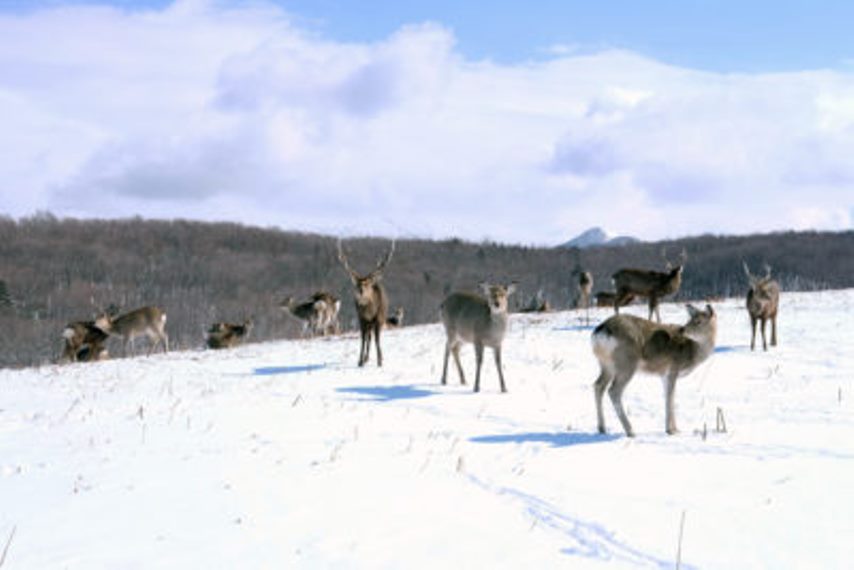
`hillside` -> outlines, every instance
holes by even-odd
[[[844,341],[854,306],[854,290],[781,296],[780,346],[766,353],[747,350],[749,326],[740,298],[714,304],[719,316],[718,348],[709,361],[677,385],[677,413],[681,434],[665,437],[661,384],[655,377],[637,376],[624,397],[638,437],[623,438],[610,405],[605,408],[610,434],[597,436],[591,385],[597,372],[589,341],[590,332],[573,312],[512,316],[504,356],[509,393],[500,395],[491,359],[487,357],[482,394],[456,384],[438,385],[444,335],[438,325],[407,327],[385,335],[386,367],[355,367],[358,340],[353,335],[316,340],[260,343],[225,352],[189,351],[125,360],[0,372],[0,553],[8,543],[4,569],[217,568],[550,568],[584,569],[673,568],[680,549],[682,569],[848,568],[854,491],[854,354]],[[683,322],[684,310],[677,304],[664,304],[661,310],[666,321]],[[464,367],[473,370],[472,349],[463,350]],[[718,408],[726,421],[726,432],[715,430]]]
[[[0,217],[0,366],[26,366],[56,360],[60,349],[60,331],[68,321],[93,318],[94,312],[112,305],[127,310],[151,303],[165,308],[172,347],[187,348],[201,347],[204,330],[214,321],[238,321],[255,316],[254,341],[296,337],[301,326],[276,306],[285,296],[304,297],[319,289],[327,289],[342,298],[342,324],[352,330],[354,319],[349,279],[336,261],[336,238],[229,224],[181,221],[113,220],[62,220],[43,215],[18,221]],[[665,257],[674,261],[684,249],[688,256],[679,299],[742,295],[748,286],[740,265],[743,258],[758,272],[764,262],[770,263],[785,291],[854,287],[854,232],[832,233],[806,232],[733,237],[702,236],[673,241],[585,249],[543,248],[445,240],[400,239],[384,277],[392,307],[405,307],[407,324],[436,322],[440,300],[451,290],[474,288],[481,280],[517,280],[521,286],[512,302],[523,307],[539,292],[555,308],[571,307],[575,298],[573,269],[581,266],[593,273],[595,291],[611,288],[610,275],[622,266],[663,269]],[[362,238],[344,240],[353,267],[368,272],[389,247],[388,239]]]

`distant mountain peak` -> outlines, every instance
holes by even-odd
[[[621,246],[633,243],[639,242],[640,240],[631,236],[611,236],[602,228],[597,226],[586,230],[574,238],[565,243],[560,246],[569,248],[574,247],[582,249],[591,247],[602,246]]]

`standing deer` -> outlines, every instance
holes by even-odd
[[[62,331],[63,343],[63,351],[59,361],[79,362],[102,360],[106,359],[108,355],[105,345],[108,335],[95,325],[95,321],[76,321],[68,324]]]
[[[606,388],[627,437],[634,437],[634,432],[622,405],[622,396],[626,387],[638,369],[662,376],[665,381],[666,432],[671,435],[677,432],[674,410],[675,385],[678,378],[687,375],[714,352],[717,322],[715,312],[709,304],[704,312],[687,304],[690,320],[683,326],[656,323],[630,315],[614,315],[597,327],[592,334],[592,348],[601,368],[601,372],[594,385],[596,407],[599,433],[605,433],[605,426],[602,401]]]
[[[636,297],[648,297],[649,311],[648,319],[652,320],[653,310],[660,324],[659,300],[663,297],[677,292],[680,288],[683,266],[687,258],[687,253],[683,248],[680,264],[673,269],[669,260],[666,264],[667,268],[665,272],[637,269],[622,269],[611,275],[616,289],[616,297],[614,301],[615,314],[619,314],[619,307],[627,304]]]
[[[589,324],[590,302],[593,283],[593,278],[591,273],[587,271],[580,271],[579,274],[577,286],[577,308],[585,308],[585,324]]]
[[[147,306],[129,312],[114,318],[111,314],[105,313],[99,316],[95,321],[95,325],[107,334],[122,337],[123,355],[127,356],[127,346],[130,342],[132,351],[134,351],[134,341],[136,337],[144,335],[150,339],[150,346],[147,354],[150,355],[158,345],[162,343],[164,353],[168,352],[169,346],[168,337],[165,330],[166,314],[160,308],[153,306]]]
[[[388,302],[385,290],[381,282],[383,271],[393,255],[395,244],[393,240],[386,255],[379,260],[374,270],[364,276],[355,272],[350,266],[339,238],[338,243],[338,259],[350,277],[354,288],[354,298],[361,334],[361,345],[358,363],[360,367],[367,363],[372,335],[376,346],[377,358],[377,365],[382,367],[382,353],[380,341],[381,330],[387,319]]]
[[[340,300],[329,292],[319,291],[314,293],[308,301],[302,302],[297,302],[292,297],[288,297],[280,303],[280,307],[295,317],[303,321],[303,335],[323,335],[337,333],[339,329],[338,320],[338,315],[340,307]]]
[[[235,324],[223,322],[214,323],[207,331],[206,343],[209,348],[213,349],[232,348],[243,342],[248,337],[253,325],[251,317],[242,324]]]
[[[779,284],[771,278],[771,268],[766,264],[766,275],[760,279],[751,274],[747,264],[743,262],[744,269],[750,284],[750,289],[747,295],[746,305],[751,321],[751,351],[755,348],[757,321],[761,322],[761,331],[763,350],[767,351],[766,335],[765,330],[767,320],[771,320],[771,346],[777,346],[777,328],[776,324],[779,301]]]
[[[501,392],[507,392],[503,374],[501,358],[501,345],[506,332],[508,319],[508,298],[516,289],[516,284],[512,283],[506,286],[481,283],[480,287],[485,297],[472,293],[461,292],[453,293],[446,297],[441,306],[441,314],[447,337],[443,364],[442,385],[447,384],[447,378],[449,355],[453,353],[461,384],[466,385],[465,377],[459,356],[459,351],[463,342],[474,343],[476,359],[476,372],[474,392],[479,392],[484,347],[492,347],[500,382]]]

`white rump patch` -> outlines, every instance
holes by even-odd
[[[62,335],[64,339],[70,340],[74,338],[76,333],[75,334],[75,330],[71,327],[67,327],[63,330]]]

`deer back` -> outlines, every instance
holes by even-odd
[[[669,370],[675,370],[681,375],[686,374],[710,355],[713,350],[716,336],[716,315],[709,305],[705,311],[698,310],[689,305],[690,320],[683,326],[658,323],[630,315],[616,315],[609,318],[594,330],[594,349],[599,357],[612,360],[617,368],[631,368],[627,363],[637,361],[643,370],[655,373],[663,373]]]
[[[637,269],[622,269],[614,273],[612,277],[617,290],[626,290],[641,295],[647,296],[653,293],[662,296],[673,293],[678,290],[681,284],[682,267],[678,266],[667,272]]]
[[[162,331],[166,320],[166,315],[159,307],[151,306],[147,306],[129,312],[114,318],[112,318],[107,315],[101,315],[96,321],[96,325],[106,332],[124,337],[131,336],[144,333],[148,331]]]

